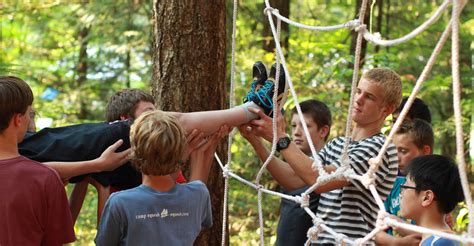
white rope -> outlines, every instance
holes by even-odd
[[[348,147],[351,141],[351,135],[352,115],[354,99],[355,94],[357,85],[360,66],[361,54],[362,45],[363,37],[363,30],[359,29],[356,29],[358,32],[356,43],[355,57],[351,87],[351,91],[348,112],[346,123],[344,142],[341,159],[342,166],[349,166]],[[360,8],[359,17],[360,26],[364,26],[364,20],[367,4],[367,0],[363,0]]]
[[[370,166],[369,170],[366,175],[370,179],[374,180],[374,175],[383,159],[383,156],[391,142],[395,134],[403,122],[421,87],[427,78],[435,62],[437,57],[441,51],[448,37],[451,30],[451,22],[450,22],[441,36],[432,53],[420,76],[417,81],[405,105],[387,137],[385,142],[377,156],[369,161]]]
[[[351,20],[345,23],[337,25],[329,26],[315,26],[307,25],[297,22],[291,20],[279,14],[278,10],[271,7],[267,3],[267,7],[264,9],[264,13],[268,15],[268,12],[272,14],[280,20],[294,26],[305,29],[316,31],[329,31],[348,28],[353,28],[359,25],[359,24],[358,20]]]
[[[281,64],[284,69],[287,83],[294,100],[296,109],[297,109],[298,115],[301,120],[303,127],[304,133],[305,131],[306,136],[310,136],[307,126],[304,120],[303,114],[300,107],[295,90],[293,84],[292,80],[287,68],[285,58],[283,54],[279,40],[279,36],[275,28],[272,16],[271,17],[271,12],[267,11],[268,20],[272,31],[273,37],[275,41],[275,46],[277,53],[277,60],[279,57]],[[323,175],[327,173],[324,169],[322,165],[321,160],[315,149],[313,144],[311,138],[307,138],[310,144],[310,148],[312,153],[313,158],[318,169],[319,174]],[[271,8],[268,0],[265,0],[266,7]]]
[[[428,20],[408,34],[402,37],[396,39],[390,40],[382,40],[380,33],[373,34],[364,29],[364,37],[366,40],[378,45],[385,46],[390,46],[406,42],[407,41],[418,35],[427,29],[431,25],[436,22],[452,0],[445,0],[435,12]]]
[[[319,176],[315,183],[299,196],[292,196],[266,189],[259,183],[264,170],[273,157],[276,147],[276,116],[273,120],[273,140],[271,153],[258,173],[255,184],[239,176],[231,171],[229,167],[231,156],[229,152],[227,165],[223,165],[218,156],[215,155],[226,181],[224,203],[224,221],[222,239],[222,246],[225,242],[226,217],[227,211],[228,178],[233,178],[257,190],[258,196],[260,231],[260,244],[264,245],[262,201],[262,193],[273,195],[298,203],[313,220],[313,226],[308,231],[306,245],[316,240],[319,232],[323,230],[332,235],[339,244],[347,243],[360,245],[364,244],[389,225],[429,234],[435,235],[465,243],[474,243],[474,238],[472,238],[474,222],[472,210],[472,203],[465,173],[464,146],[463,146],[460,104],[459,57],[459,16],[465,2],[461,4],[459,0],[454,0],[452,15],[452,19],[441,36],[421,74],[405,106],[376,158],[369,159],[370,167],[365,175],[358,175],[348,166],[347,145],[349,143],[351,115],[355,85],[357,84],[360,58],[360,52],[363,34],[368,35],[363,24],[363,19],[366,9],[366,0],[364,0],[361,7],[359,19],[346,23],[343,28],[357,26],[358,35],[355,58],[348,118],[346,125],[346,133],[342,164],[335,172],[328,174],[323,167],[309,136],[308,138],[312,154],[314,158],[313,168],[319,172]],[[451,234],[413,225],[399,222],[388,217],[382,200],[376,189],[374,175],[391,140],[406,115],[423,83],[428,75],[438,54],[441,50],[449,35],[452,26],[453,30],[452,54],[453,90],[453,102],[455,109],[457,152],[463,188],[467,204],[470,210],[469,216],[470,220],[468,237]],[[336,179],[358,180],[369,189],[379,209],[376,226],[366,237],[352,240],[330,228],[309,209],[309,194],[319,186]],[[287,67],[279,41],[281,24],[280,20],[295,25],[292,21],[280,15],[276,9],[271,8],[268,0],[265,0],[266,6],[265,13],[267,14],[275,42],[277,66],[276,81],[279,82],[280,70],[280,62],[286,74],[287,82],[295,102],[298,114],[303,123],[303,128],[307,137],[309,135]],[[450,0],[446,0],[429,20],[406,36],[403,42],[422,32],[437,19],[446,8]],[[234,16],[233,43],[231,77],[231,88],[233,88],[235,68],[235,28],[237,0],[234,0]],[[273,100],[275,115],[282,106],[275,103],[279,84],[276,82]],[[276,32],[272,17],[273,13],[278,19],[278,27]],[[392,41],[398,43],[401,38]]]
[[[221,167],[224,172],[223,174],[225,178],[224,188],[223,211],[223,219],[222,230],[221,245],[224,246],[226,245],[227,220],[228,208],[228,201],[229,181],[227,177],[228,171],[228,165],[230,165],[232,157],[232,153],[231,149],[232,145],[233,134],[233,130],[229,135],[228,139],[228,143],[227,150],[228,150],[227,157],[227,164],[225,168],[219,160]],[[233,3],[232,33],[231,56],[231,71],[230,91],[229,108],[232,108],[234,106],[235,94],[234,96],[235,86],[235,61],[236,39],[236,28],[237,12],[238,0],[234,0]],[[215,155],[216,159],[219,159],[216,153]]]
[[[459,16],[463,7],[460,0],[453,0],[452,19],[451,18],[452,30],[452,50],[451,48],[452,57],[451,61],[453,85],[453,99],[456,135],[456,142],[457,158],[462,187],[466,203],[469,210],[469,219],[468,233],[471,238],[474,234],[474,218],[471,193],[469,188],[469,184],[466,173],[466,164],[464,156],[464,145],[461,108],[460,102],[461,98],[461,89],[459,65]]]

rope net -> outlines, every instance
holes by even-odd
[[[461,123],[459,56],[459,16],[467,1],[455,0],[445,0],[428,20],[403,37],[391,40],[384,40],[379,33],[370,33],[363,22],[368,0],[363,0],[359,13],[358,19],[348,21],[342,24],[330,26],[311,26],[296,22],[280,15],[278,10],[271,7],[269,0],[265,0],[266,7],[263,12],[268,18],[275,43],[277,69],[275,82],[279,80],[280,72],[280,63],[284,70],[288,86],[310,147],[313,160],[313,169],[319,172],[318,180],[305,191],[299,195],[293,196],[267,189],[259,183],[264,171],[276,153],[276,130],[277,124],[276,117],[273,118],[273,136],[272,147],[269,155],[260,169],[254,182],[248,181],[232,171],[230,166],[232,154],[230,148],[232,133],[229,137],[229,145],[227,159],[225,166],[217,155],[215,155],[225,179],[222,244],[225,246],[227,217],[228,185],[228,179],[233,178],[258,191],[258,203],[260,234],[260,244],[264,245],[262,201],[262,194],[264,193],[292,201],[299,204],[313,220],[313,226],[308,230],[306,246],[317,240],[319,232],[324,231],[330,234],[338,244],[350,244],[363,245],[373,238],[377,233],[389,227],[397,227],[421,233],[427,233],[465,243],[474,244],[474,215],[472,209],[472,200],[466,173],[466,164],[464,158],[463,131]],[[383,156],[397,131],[401,125],[423,84],[427,78],[437,58],[450,34],[452,38],[452,58],[453,102],[455,119],[456,135],[457,158],[460,176],[466,203],[469,210],[469,224],[467,233],[463,235],[458,235],[430,229],[398,221],[389,217],[382,200],[375,186],[375,174],[381,164]],[[329,31],[341,29],[353,29],[358,32],[355,54],[354,68],[348,114],[346,122],[344,144],[341,160],[342,165],[332,173],[326,172],[312,141],[299,104],[298,99],[280,44],[280,33],[281,21],[297,27],[315,31]],[[387,137],[384,144],[377,156],[369,160],[370,168],[365,174],[361,175],[356,174],[349,164],[348,149],[351,134],[352,108],[354,97],[359,76],[361,49],[363,39],[376,45],[389,46],[400,44],[406,42],[423,32],[431,25],[437,21],[450,4],[453,4],[451,18],[447,25],[417,81],[405,105]],[[352,239],[332,229],[309,208],[309,194],[322,185],[334,180],[352,180],[359,180],[374,198],[379,209],[375,228],[363,238]],[[237,6],[238,0],[234,0],[232,44],[231,87],[231,95],[233,96],[235,65],[235,49]],[[273,102],[274,106],[273,112],[278,112],[282,106],[277,104],[278,83],[275,83]],[[273,15],[277,20],[277,26],[273,20]]]

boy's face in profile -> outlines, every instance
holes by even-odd
[[[400,210],[401,216],[408,219],[412,219],[416,220],[416,215],[419,215],[423,208],[421,203],[423,202],[422,192],[419,192],[415,189],[416,185],[408,174],[405,184],[401,186],[400,201]]]
[[[368,80],[363,77],[360,81],[357,87],[356,92],[354,99],[353,111],[352,112],[353,116],[353,120],[357,123],[362,126],[369,125],[373,123],[378,123],[382,122],[388,114],[387,109],[383,102],[385,93],[383,87],[376,83],[372,82]]]
[[[395,134],[393,141],[397,149],[398,163],[400,172],[405,175],[405,168],[410,161],[416,157],[420,156],[424,154],[421,149],[418,148],[414,143],[411,136],[408,134]]]
[[[291,120],[292,138],[294,142],[300,150],[306,154],[310,154],[311,152],[309,142],[306,137],[304,131],[303,126],[298,114],[293,114]],[[310,136],[314,144],[321,142],[323,143],[325,142],[320,132],[320,129],[314,121],[310,114],[303,114],[304,119],[307,125]]]

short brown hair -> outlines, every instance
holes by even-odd
[[[394,71],[388,68],[374,68],[364,73],[362,77],[368,80],[381,86],[384,90],[384,99],[383,101],[384,105],[393,105],[396,109],[400,104],[402,97],[402,82],[400,76]]]
[[[120,120],[121,115],[125,115],[131,118],[133,118],[135,110],[136,110],[138,103],[142,101],[154,103],[154,98],[149,94],[142,90],[138,89],[125,89],[115,93],[110,99],[107,105],[106,110],[106,120],[110,122],[113,121]]]
[[[21,79],[13,76],[0,76],[0,134],[8,127],[10,121],[14,114],[25,114],[29,106],[31,106],[33,101],[33,94],[31,89],[27,83]]]
[[[423,120],[419,119],[415,119],[411,120],[405,120],[395,134],[406,134],[410,136],[417,148],[422,149],[425,145],[429,146],[432,153],[434,144],[434,134],[431,125],[427,122]]]
[[[180,125],[176,118],[169,114],[158,110],[143,113],[141,116],[137,118],[131,128],[130,135],[130,140],[132,151],[132,164],[137,170],[146,175],[167,175],[175,172],[180,169],[180,162],[185,150],[187,144],[185,131]]]

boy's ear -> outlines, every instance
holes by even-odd
[[[421,205],[424,207],[427,207],[431,205],[435,200],[435,195],[433,191],[431,190],[425,190],[421,196],[422,201]]]
[[[424,145],[422,149],[423,156],[424,155],[428,155],[432,153],[432,150],[430,146],[426,145]]]
[[[385,105],[384,110],[383,112],[385,113],[385,117],[389,117],[387,116],[391,114],[395,111],[396,108],[394,104],[392,103],[393,104],[389,104]]]
[[[130,118],[128,115],[120,115],[120,120],[126,120]]]
[[[10,125],[11,124],[14,124],[12,125],[16,127],[20,126],[20,125],[22,121],[21,115],[22,117],[22,115],[18,113],[14,113],[16,114],[13,114],[11,121]]]
[[[324,127],[319,128],[319,132],[320,136],[323,140],[326,139],[326,138],[329,133],[329,126],[327,125],[322,126]]]

